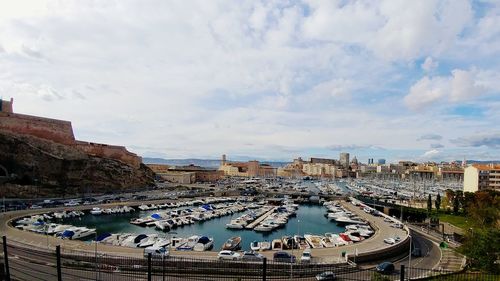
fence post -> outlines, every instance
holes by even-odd
[[[262,277],[262,280],[265,281],[266,281],[267,267],[267,259],[265,256],[263,259]]]
[[[6,281],[10,281],[10,273],[8,261],[8,255],[7,244],[7,240],[6,236],[4,236],[2,237],[3,243],[4,260],[5,268],[5,279]]]
[[[165,281],[165,255],[162,255],[162,281]]]
[[[151,281],[152,279],[152,253],[148,253],[148,281]]]
[[[62,281],[61,261],[61,250],[60,245],[57,245],[56,248],[56,259],[57,271],[57,275],[58,281]]]
[[[405,279],[405,267],[402,263],[401,265],[400,276],[400,281],[404,281]]]

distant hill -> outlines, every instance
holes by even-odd
[[[500,164],[500,160],[483,161],[477,160],[466,160],[467,164],[490,164],[488,163]]]
[[[143,157],[143,164],[160,164],[180,166],[184,166],[193,164],[193,165],[210,168],[216,168],[220,166],[220,160],[210,159],[173,159],[153,158]],[[288,162],[268,161],[260,161],[261,164],[268,164],[274,167],[282,167],[289,163]]]

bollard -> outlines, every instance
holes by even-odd
[[[6,281],[10,281],[10,273],[8,261],[7,241],[6,236],[5,235],[2,237],[3,241],[3,248],[4,254],[5,272],[5,279]]]

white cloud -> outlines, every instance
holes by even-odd
[[[471,100],[484,94],[493,93],[497,93],[500,89],[498,82],[495,81],[499,74],[488,71],[480,71],[476,69],[467,70],[453,69],[451,76],[442,76],[430,77],[426,76],[412,85],[408,93],[404,99],[405,103],[410,109],[417,110],[422,110],[441,101],[454,103],[464,101]]]
[[[424,71],[429,72],[430,72],[436,69],[439,65],[440,64],[431,57],[427,57],[423,63],[422,63],[421,67]]]

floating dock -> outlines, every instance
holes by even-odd
[[[251,223],[246,226],[245,228],[248,229],[252,229],[261,222],[265,219],[276,210],[277,207],[273,207],[267,212],[255,220]]]

